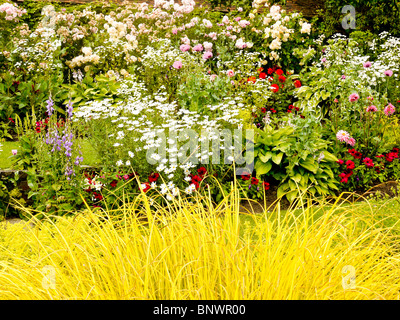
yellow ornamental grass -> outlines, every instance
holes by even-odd
[[[118,210],[86,210],[71,217],[50,217],[37,223],[34,228],[18,224],[0,228],[0,298],[6,299],[240,299],[398,299],[400,287],[400,258],[393,232],[389,229],[379,227],[353,209],[336,204],[317,217],[317,207],[306,207],[296,210],[280,211],[279,206],[272,212],[256,215],[239,214],[239,203],[236,193],[232,193],[218,207],[200,198],[189,200],[176,199],[166,208],[150,207],[148,198],[144,193]]]

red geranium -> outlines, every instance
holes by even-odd
[[[247,81],[248,82],[250,82],[255,83],[256,81],[256,77],[254,76],[252,76],[248,78]]]
[[[348,170],[353,170],[355,167],[355,165],[353,161],[349,160],[346,161],[346,166]]]
[[[279,91],[279,86],[276,84],[272,84],[271,86],[271,90],[276,93]]]
[[[391,152],[385,155],[386,161],[391,162],[395,159],[399,157],[398,155],[399,154],[395,152]]]
[[[266,73],[262,72],[259,74],[259,78],[261,79],[265,79],[267,75]]]
[[[274,73],[274,69],[270,68],[269,67],[267,73],[270,75]]]
[[[357,151],[354,149],[349,149],[348,152],[350,154],[355,158],[357,159],[361,159],[362,157],[362,153]]]
[[[142,186],[143,193],[144,191],[146,193],[151,187],[149,183],[148,182],[144,182],[146,183],[142,183],[146,186],[144,187]]]
[[[191,185],[194,185],[197,191],[199,188],[199,183],[195,181],[191,183],[193,184]]]
[[[275,73],[280,76],[283,75],[284,72],[280,69],[277,69]]]
[[[279,75],[278,81],[282,83],[284,83],[286,81],[286,77],[282,75],[280,77]]]
[[[250,174],[249,173],[245,173],[241,175],[242,180],[245,180],[246,181],[250,179]]]
[[[368,158],[363,159],[363,161],[366,166],[366,167],[370,168],[374,167],[374,163],[373,163],[372,159],[371,159],[367,157]]]
[[[95,191],[94,190],[93,194],[96,200],[101,201],[103,198],[103,196]]]
[[[201,181],[202,179],[200,176],[196,175],[195,175],[191,177],[193,182],[197,182],[197,183]]]
[[[348,180],[351,175],[352,177],[353,171],[349,170],[348,172],[344,172],[340,174],[339,175],[340,179],[341,177],[341,183],[348,183]]]
[[[256,185],[260,182],[259,181],[257,178],[253,177],[251,179],[251,184]]]
[[[294,83],[295,88],[300,88],[302,85],[300,81],[301,80],[295,80]]]
[[[206,168],[204,167],[200,167],[197,171],[200,176],[203,177],[207,172]]]
[[[156,182],[158,180],[159,176],[159,174],[157,173],[152,173],[148,178],[149,182]]]

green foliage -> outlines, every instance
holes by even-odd
[[[94,78],[88,73],[81,81],[77,81],[71,85],[65,84],[61,86],[66,89],[61,96],[64,101],[64,104],[66,104],[71,100],[74,106],[80,106],[85,105],[89,101],[102,101],[106,99],[110,99],[116,103],[122,100],[117,96],[117,92],[120,85],[116,80],[115,77],[109,77],[105,75],[99,75]]]
[[[329,143],[321,138],[321,128],[310,113],[305,119],[297,118],[290,118],[290,125],[282,126],[278,128],[268,125],[262,130],[258,129],[255,147],[255,168],[257,175],[270,177],[279,182],[278,197],[285,195],[289,201],[293,201],[302,192],[309,192],[314,195],[327,195],[338,189],[336,180],[330,166],[338,159],[328,151]]]
[[[194,73],[188,75],[185,82],[180,85],[177,92],[178,100],[181,107],[189,109],[191,111],[203,112],[205,106],[215,104],[221,101],[225,97],[227,96],[231,86],[230,79],[226,76],[218,76],[212,81],[209,76],[205,75],[202,73]]]
[[[389,0],[385,1],[373,0],[326,0],[324,3],[324,8],[318,12],[318,29],[328,37],[337,32],[343,32],[350,33],[354,30],[344,30],[341,25],[342,19],[347,15],[340,12],[345,5],[351,5],[355,7],[356,13],[356,31],[369,31],[376,34],[386,30],[394,35],[400,35],[400,29],[399,24],[394,22],[400,20],[400,0]]]

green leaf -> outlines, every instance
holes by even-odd
[[[272,164],[270,162],[264,163],[263,162],[258,160],[256,163],[255,168],[256,171],[258,175],[262,175],[267,173],[271,170],[272,166]]]
[[[260,160],[265,163],[269,161],[273,155],[270,151],[265,152],[264,156],[262,150],[259,155]]]
[[[52,187],[55,191],[59,191],[61,189],[62,185],[60,184],[53,184]]]
[[[334,155],[330,153],[327,151],[323,151],[324,157],[322,160],[327,161],[334,162],[338,161],[338,158]]]
[[[323,99],[324,100],[326,100],[329,96],[330,98],[331,93],[330,92],[326,92],[324,89],[322,92],[321,90],[321,95]]]
[[[315,162],[310,160],[304,161],[300,160],[299,163],[300,165],[309,171],[313,172],[315,175],[317,172],[318,166]]]
[[[272,154],[272,161],[278,165],[280,164],[283,156],[283,153],[282,152],[278,154]]]

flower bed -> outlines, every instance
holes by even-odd
[[[367,46],[351,37],[336,36],[325,40],[300,13],[288,13],[279,6],[265,1],[254,1],[252,11],[238,9],[228,14],[210,12],[203,8],[194,8],[194,0],[185,0],[179,3],[156,0],[152,6],[145,3],[129,5],[99,12],[88,7],[82,10],[46,7],[43,11],[43,20],[33,28],[15,20],[24,11],[8,3],[16,13],[13,29],[1,27],[5,49],[0,53],[1,71],[0,100],[4,106],[0,110],[2,126],[12,127],[19,136],[20,147],[13,156],[14,168],[26,171],[29,190],[25,196],[35,209],[60,214],[83,206],[110,207],[119,205],[125,198],[143,192],[156,195],[155,201],[166,205],[175,198],[192,196],[196,193],[208,193],[216,203],[224,198],[235,183],[244,197],[258,200],[274,190],[277,197],[285,197],[290,203],[306,192],[318,197],[366,188],[381,182],[400,179],[399,161],[400,133],[397,113],[400,101],[399,76],[400,40],[384,32]],[[83,168],[84,143],[89,143],[101,166],[90,170]],[[11,188],[3,183],[4,195]]]

